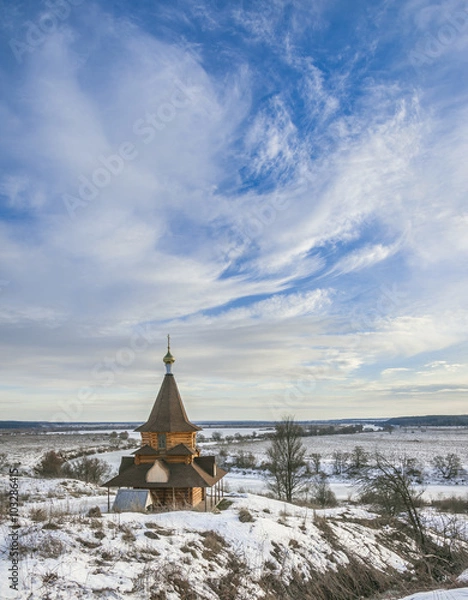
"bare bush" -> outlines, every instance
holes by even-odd
[[[58,559],[65,551],[65,547],[63,543],[60,539],[50,535],[43,538],[37,550],[37,552],[41,557],[46,558]]]
[[[32,508],[30,512],[30,517],[33,522],[42,522],[47,520],[48,518],[48,514],[46,509],[38,507],[39,508]]]
[[[247,453],[241,450],[240,452],[234,455],[233,459],[232,466],[242,469],[255,469],[257,465],[256,459],[252,452]]]
[[[457,514],[468,513],[468,495],[465,498],[458,496],[453,495],[449,497],[436,500],[432,500],[432,506],[443,512],[448,512]]]
[[[33,469],[38,476],[47,478],[60,477],[62,474],[62,467],[65,462],[65,460],[62,455],[52,450],[46,453],[41,459],[37,466]]]
[[[110,475],[111,469],[109,465],[102,459],[84,457],[73,463],[67,463],[63,466],[62,473],[68,477],[81,480],[90,483],[99,484],[107,477]]]
[[[316,478],[313,482],[311,486],[311,496],[310,498],[312,503],[322,508],[329,507],[333,507],[337,505],[337,499],[335,493],[332,491],[325,475],[321,474],[323,475]]]
[[[121,527],[122,535],[122,540],[126,542],[133,542],[137,539],[136,538],[130,527],[126,526]],[[145,532],[145,534],[149,533],[151,532]]]
[[[87,516],[94,518],[98,518],[102,517],[102,514],[100,509],[99,506],[97,506],[90,508],[88,511]]]

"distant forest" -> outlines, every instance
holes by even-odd
[[[368,424],[374,424],[386,429],[393,427],[468,427],[468,415],[428,415],[422,416],[398,417],[387,419],[350,419],[311,421],[297,421],[304,429],[306,435],[330,435],[338,433],[359,433]],[[0,421],[0,430],[13,430],[20,431],[33,430],[37,432],[55,431],[106,430],[134,429],[141,423],[135,422],[79,422],[57,423],[42,421],[6,421]],[[276,423],[272,421],[214,421],[210,422],[196,422],[205,429],[239,427],[272,428]]]
[[[389,419],[383,423],[383,425],[392,426],[400,426],[419,427],[423,426],[432,427],[456,427],[454,426],[464,427],[468,426],[468,415],[429,415],[427,416],[397,417]]]

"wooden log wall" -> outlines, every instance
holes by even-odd
[[[171,432],[166,434],[166,449],[169,449],[179,444],[186,444],[190,448],[194,449],[196,445],[196,433],[186,432]],[[143,445],[147,444],[153,448],[158,450],[158,434],[153,432],[142,432],[141,435]]]

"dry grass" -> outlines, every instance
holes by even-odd
[[[271,572],[264,575],[260,582],[265,594],[266,600],[294,600],[298,599],[305,600],[356,600],[356,598],[366,598],[377,593],[388,589],[396,579],[396,575],[392,573],[384,573],[352,557],[348,557],[350,562],[346,565],[337,565],[336,571],[318,572],[311,569],[311,578],[305,582],[303,575],[295,572],[292,579],[288,585],[284,584],[282,580]]]
[[[129,527],[125,526],[124,525],[121,529],[122,533],[122,540],[129,543],[133,542],[137,539],[136,538],[132,531]]]
[[[202,554],[203,558],[207,560],[215,559],[226,546],[224,538],[214,531],[209,531],[202,534],[203,540],[203,544],[204,548]]]
[[[149,529],[154,529],[159,535],[166,536],[172,536],[174,533],[174,531],[170,529],[167,529],[156,523],[151,521],[150,521],[146,523],[146,527]]]
[[[246,564],[233,555],[229,555],[227,567],[227,572],[225,576],[221,578],[208,579],[206,582],[209,587],[214,591],[221,600],[235,600],[240,597],[246,597],[244,596],[239,596],[239,590],[243,583],[249,575],[249,569]]]
[[[314,511],[314,516],[313,520],[314,524],[320,531],[322,536],[332,547],[339,545],[339,541],[334,533],[332,528],[325,517],[317,515]]]
[[[77,540],[79,542],[86,548],[90,549],[94,549],[100,547],[101,543],[97,541],[88,540],[83,538],[78,537]]]
[[[180,548],[181,552],[187,553],[192,555],[194,559],[197,559],[199,555],[198,555],[197,551],[196,546],[193,542],[189,542]]]
[[[44,558],[58,559],[65,551],[65,546],[61,540],[50,535],[43,538],[37,549],[37,554]]]
[[[252,522],[256,521],[255,520],[253,516],[248,509],[244,508],[239,509],[239,521],[243,523]]]
[[[44,508],[32,508],[30,512],[30,517],[33,522],[39,522],[46,521],[48,518],[48,513],[46,509]]]
[[[50,522],[45,523],[42,528],[44,530],[56,530],[61,528],[61,526],[57,523],[52,521],[48,521]]]

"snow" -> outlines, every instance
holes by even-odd
[[[234,436],[238,434],[242,436],[251,436],[255,433],[260,437],[269,434],[274,431],[274,427],[208,427],[204,426],[201,432],[203,436],[207,439],[211,438],[214,432],[220,433],[224,438],[230,436]]]
[[[232,493],[227,498],[232,504],[220,513],[185,511],[154,514],[140,513],[105,514],[99,519],[86,517],[89,508],[99,506],[104,513],[107,509],[107,490],[78,481],[59,479],[42,480],[23,475],[20,481],[23,558],[21,562],[21,594],[15,595],[7,586],[9,561],[4,553],[0,564],[0,598],[42,598],[46,589],[51,600],[105,598],[138,600],[156,593],[158,585],[164,585],[168,600],[179,600],[183,595],[166,582],[184,578],[203,598],[217,600],[218,596],[206,585],[207,577],[222,582],[233,574],[229,563],[235,557],[250,566],[250,573],[239,585],[239,597],[263,598],[258,582],[262,576],[272,574],[286,582],[299,572],[306,579],[314,572],[325,572],[347,564],[349,554],[382,570],[390,568],[402,574],[412,567],[407,551],[393,539],[391,529],[380,529],[370,525],[375,516],[362,508],[347,505],[316,511],[255,495],[266,491],[266,481],[261,471],[232,469],[225,480]],[[397,431],[392,434],[377,432],[304,439],[309,453],[320,452],[326,469],[331,473],[332,452],[337,449],[349,452],[358,444],[371,452],[376,449],[386,454],[414,456],[424,462],[427,469],[433,455],[456,451],[468,467],[468,430],[448,431]],[[1,436],[10,457],[21,457],[23,473],[31,469],[42,453],[49,449],[70,451],[88,447],[104,447],[107,441],[94,434],[57,435],[47,436]],[[460,481],[458,485],[443,483],[428,469],[425,497],[462,496],[468,493],[468,485]],[[267,442],[259,440],[218,445],[208,442],[215,450],[224,447],[231,453],[252,451],[260,461],[264,456]],[[405,600],[468,599],[468,587],[457,590],[440,590],[407,596]],[[341,501],[356,496],[356,486],[346,477],[332,476],[330,480],[332,489]],[[433,510],[424,510],[424,520],[437,532],[447,532],[450,517]],[[122,456],[131,454],[132,450],[114,450],[97,455],[117,467]],[[8,546],[8,521],[0,523],[0,546],[4,551]],[[37,508],[46,509],[46,522],[36,522],[30,517]],[[325,521],[338,543],[332,542],[320,524]],[[467,516],[459,516],[463,535],[467,536]],[[209,558],[209,540],[216,548],[216,558]],[[239,518],[242,511],[247,511],[253,519],[242,522]],[[8,490],[7,477],[0,479],[0,490]],[[459,576],[460,585],[467,585],[467,571]],[[50,520],[58,529],[43,528]]]
[[[468,600],[468,588],[460,588],[453,590],[445,590],[441,589],[428,592],[417,593],[403,598],[400,600]]]
[[[268,488],[267,481],[260,471],[255,472],[251,471],[232,469],[225,478],[225,482],[231,491],[246,491],[254,493],[263,494],[268,493]],[[459,496],[463,497],[468,495],[468,485],[452,485],[433,483],[429,483],[418,486],[416,484],[416,489],[421,490],[423,498],[428,501],[435,500],[454,496]],[[335,494],[338,500],[344,500],[355,499],[359,492],[358,485],[348,480],[332,480],[329,481],[330,487]]]
[[[238,557],[250,567],[251,577],[246,583],[251,598],[260,597],[255,583],[264,573],[268,562],[273,564],[286,582],[296,572],[302,572],[305,578],[310,576],[308,564],[323,572],[348,561],[346,555],[329,542],[315,523],[317,512],[334,523],[334,529],[348,551],[366,560],[372,555],[376,566],[383,569],[388,565],[404,572],[408,563],[397,554],[379,544],[374,533],[364,527],[349,523],[349,519],[367,518],[370,514],[360,509],[351,510],[344,508],[315,511],[248,494],[239,494],[228,498],[233,504],[219,514],[190,511],[179,511],[156,514],[132,513],[106,514],[99,520],[92,520],[81,515],[59,516],[57,530],[42,530],[42,524],[23,519],[22,543],[27,555],[22,564],[21,579],[24,592],[38,593],[49,573],[55,574],[67,589],[70,597],[87,598],[104,589],[116,589],[116,598],[136,599],[140,596],[131,593],[144,568],[143,556],[163,557],[160,568],[168,569],[178,564],[178,571],[191,578],[193,585],[203,586],[208,564],[215,577],[223,577],[227,572],[229,559],[219,551],[220,560],[213,561],[203,557],[204,536],[212,532],[221,537],[230,553]],[[61,546],[64,550],[55,558],[48,557],[44,539],[51,545]],[[240,522],[239,515],[243,509],[252,515],[252,522]],[[3,562],[1,569],[2,581],[6,583],[7,563]],[[2,597],[12,598],[3,582]],[[196,561],[185,551],[187,547],[197,554]],[[1,532],[4,537],[8,534],[6,526],[2,525]],[[100,538],[96,539],[96,531],[102,532]],[[125,531],[130,541],[124,541]],[[184,560],[190,559],[185,568]]]
[[[137,600],[150,596],[160,584],[170,599],[179,600],[182,596],[169,582],[182,578],[204,598],[216,600],[217,596],[207,584],[207,579],[221,581],[231,576],[231,561],[235,558],[249,567],[249,576],[242,579],[238,596],[261,600],[263,592],[258,583],[263,576],[271,572],[286,584],[299,573],[306,579],[347,564],[351,555],[383,571],[391,568],[403,574],[412,566],[407,555],[399,544],[392,536],[392,529],[372,526],[375,515],[364,508],[346,505],[322,510],[314,510],[247,493],[232,493],[225,497],[224,510],[215,512],[177,511],[155,514],[142,512],[108,513],[99,518],[85,516],[89,507],[105,504],[107,499],[96,486],[73,481],[24,479],[23,484],[31,490],[31,499],[22,503],[21,530],[22,559],[20,569],[21,593],[13,595],[6,585],[9,563],[4,559],[0,565],[0,598],[41,598],[46,587],[50,600],[105,598],[108,590],[112,590],[114,600]],[[31,508],[47,506],[48,514],[45,522],[35,522],[30,519]],[[457,590],[458,595],[440,596],[409,596],[421,600],[446,597],[455,600],[467,597]],[[7,546],[9,529],[5,521],[0,527],[3,549]],[[323,523],[333,532],[333,539],[328,535]],[[67,495],[59,499],[51,498],[55,494]],[[43,528],[50,521],[55,528]],[[437,516],[434,512],[433,520],[437,525]],[[240,519],[245,514],[251,518]]]
[[[459,577],[458,576],[458,581],[461,582],[468,582],[468,569],[464,571],[463,571]]]

